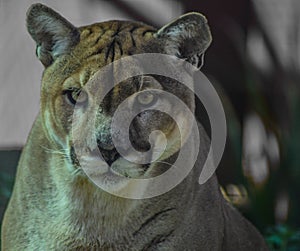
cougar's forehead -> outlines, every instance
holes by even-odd
[[[51,82],[56,84],[65,82],[72,83],[71,79],[78,84],[83,85],[100,69],[110,63],[123,57],[143,52],[146,45],[153,39],[153,35],[156,29],[150,26],[138,22],[122,21],[110,21],[108,22],[98,23],[82,27],[79,28],[80,34],[80,41],[69,54],[57,59],[44,73],[44,79],[47,85]]]
[[[134,22],[120,21],[111,21],[109,22],[105,22],[83,27],[80,28],[81,38],[80,42],[78,46],[75,51],[80,53],[80,55],[84,54],[85,57],[101,61],[104,63],[109,63],[120,58],[120,57],[132,54],[144,44],[148,41],[153,38],[153,33],[156,31],[153,27],[139,23]]]

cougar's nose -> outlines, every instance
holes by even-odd
[[[103,158],[106,163],[107,163],[110,167],[112,163],[120,157],[120,155],[112,143],[102,142],[104,141],[98,140],[97,139],[97,144],[99,151],[100,151]]]
[[[99,149],[104,160],[110,167],[112,163],[117,160],[120,156],[116,149],[115,148],[111,150],[104,150],[99,148]]]

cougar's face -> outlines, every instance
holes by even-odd
[[[64,92],[62,97],[64,106],[74,110],[72,116],[68,118],[68,131],[67,143],[69,151],[70,161],[74,169],[82,169],[90,176],[109,188],[113,186],[117,189],[125,182],[123,178],[147,178],[156,176],[167,170],[172,165],[172,160],[168,160],[181,148],[181,133],[177,126],[178,121],[184,122],[184,115],[173,100],[163,94],[172,92],[181,99],[185,99],[192,109],[192,98],[173,90],[183,90],[180,84],[171,79],[154,75],[143,75],[130,78],[116,85],[103,97],[104,88],[98,87],[100,83],[96,80],[88,89],[84,87],[78,91],[74,88]]]

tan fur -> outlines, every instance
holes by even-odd
[[[28,30],[37,43],[38,56],[46,68],[43,74],[41,92],[41,107],[19,162],[13,193],[4,217],[2,232],[2,250],[152,250],[267,250],[262,238],[252,226],[244,219],[222,198],[215,175],[204,186],[197,183],[200,169],[196,167],[183,182],[169,192],[157,197],[141,200],[131,200],[114,196],[102,190],[91,182],[76,164],[72,163],[70,153],[72,142],[70,135],[72,108],[66,101],[63,91],[73,87],[82,88],[100,68],[121,57],[143,52],[164,52],[162,48],[170,46],[178,52],[179,40],[183,42],[196,36],[205,37],[191,58],[191,62],[198,61],[194,55],[205,52],[211,39],[203,16],[195,13],[181,19],[157,32],[155,28],[137,22],[113,21],[86,26],[77,29],[49,8],[39,4],[33,6],[28,13]],[[205,131],[201,128],[201,148],[196,165],[202,166],[209,146],[209,141]],[[185,22],[192,22],[188,29],[197,29],[197,21],[204,22],[200,34],[186,30],[191,37],[177,35],[177,28]],[[120,94],[133,83],[129,81],[113,89],[112,97],[113,103],[119,102]],[[166,119],[159,123],[169,137],[176,137],[176,127]],[[104,128],[110,119],[109,111],[96,118],[100,128]],[[184,90],[179,90],[186,102],[193,110],[194,101],[190,94],[184,94]],[[91,129],[83,124],[78,129],[87,139]],[[56,40],[41,43],[46,34]],[[156,163],[151,168],[163,168],[162,164]],[[174,153],[177,147],[174,143],[170,152]],[[172,44],[168,38],[169,34],[176,43]],[[46,20],[54,20],[55,28]],[[189,55],[180,55],[189,60]],[[81,35],[79,41],[76,32]],[[66,33],[66,39],[60,40]],[[132,175],[143,175],[138,172]]]

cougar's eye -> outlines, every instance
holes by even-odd
[[[73,89],[69,89],[64,91],[63,93],[67,102],[73,105],[77,104],[78,105],[82,105],[86,103],[88,99],[88,94],[84,91],[80,89],[75,88]]]
[[[157,97],[152,93],[148,91],[144,92],[142,92],[138,94],[136,99],[139,104],[145,106],[150,106],[154,104],[157,100]]]

